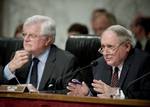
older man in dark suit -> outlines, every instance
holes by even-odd
[[[66,91],[66,87],[67,83],[71,80],[74,69],[76,68],[75,57],[71,54],[58,48],[53,44],[55,39],[55,24],[54,20],[50,18],[45,16],[36,15],[27,19],[24,24],[23,29],[23,35],[24,39],[23,43],[24,49],[20,50],[18,50],[15,54],[13,58],[5,67],[3,71],[1,71],[1,75],[4,77],[0,79],[6,83],[10,84],[25,83],[30,83],[40,91],[54,91],[57,93],[65,93]]]
[[[150,72],[150,65],[149,67],[150,61],[150,56],[146,53],[134,48],[135,44],[135,41],[131,32],[125,28],[119,25],[115,25],[110,27],[104,31],[101,37],[101,47],[99,51],[103,54],[103,57],[97,59],[98,64],[94,67],[92,68],[93,70],[94,79],[92,84],[93,88],[96,93],[97,96],[101,98],[109,98],[118,95],[118,93],[123,97],[123,92],[125,95],[125,97],[131,98],[150,99],[150,83],[149,78],[150,80],[150,75],[148,74],[149,75],[143,77],[141,76],[143,75]],[[69,91],[70,89],[69,95],[82,96],[93,94],[94,95],[93,91],[89,89],[85,83],[84,82],[81,84],[77,84],[69,83],[68,86]],[[135,79],[140,78],[138,77],[142,77],[142,78],[138,80]],[[137,81],[136,82],[132,82],[135,80]]]

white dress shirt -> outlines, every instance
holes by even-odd
[[[123,63],[121,63],[121,64],[117,66],[113,66],[112,68],[113,70],[113,74],[115,71],[115,67],[118,67],[118,79],[120,79],[121,72],[123,67]]]
[[[116,93],[113,97],[113,99],[125,99],[125,96],[123,92],[120,88],[117,88],[117,92]],[[120,79],[121,74],[123,66],[124,63],[121,63],[121,64],[117,66],[119,70],[118,71],[118,79]],[[115,71],[115,66],[113,66],[112,68],[113,70],[113,74]]]

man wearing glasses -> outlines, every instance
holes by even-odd
[[[90,84],[94,87],[90,88],[83,82],[80,84],[74,84],[70,82],[67,88],[71,91],[67,93],[70,95],[79,96],[93,95],[95,94],[99,97],[102,98],[119,97],[123,98],[124,96],[129,98],[133,98],[150,99],[150,83],[146,75],[145,78],[142,78],[133,83],[133,81],[138,78],[150,71],[150,65],[149,67],[150,61],[150,56],[146,53],[134,48],[135,44],[135,41],[133,36],[131,32],[122,26],[118,25],[113,25],[105,30],[102,34],[101,39],[101,47],[99,50],[100,53],[103,54],[103,57],[97,59],[98,64],[94,67],[91,69],[93,69],[93,73],[94,79],[92,84]]]
[[[46,16],[36,15],[35,16],[29,17],[25,22],[23,26],[23,39],[24,37],[23,45],[24,49],[20,50],[17,51],[14,56],[12,60],[6,65],[4,69],[1,73],[3,76],[3,81],[4,81],[9,84],[24,84],[26,83],[31,84],[40,91],[45,91],[59,93],[65,93],[66,91],[66,87],[67,83],[71,80],[74,69],[76,68],[75,63],[75,57],[71,54],[58,48],[53,44],[55,40],[55,33],[56,33],[55,29],[55,24],[54,20]]]

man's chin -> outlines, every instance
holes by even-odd
[[[31,49],[27,48],[23,48],[28,52],[31,53],[32,52]]]
[[[113,66],[113,63],[111,61],[107,61],[106,63],[111,66]]]

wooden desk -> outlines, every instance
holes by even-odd
[[[150,101],[140,100],[133,100],[129,99],[123,100],[115,99],[117,100],[109,99],[102,99],[94,97],[78,97],[62,95],[55,94],[37,93],[0,93],[0,107],[84,107],[82,106],[87,107],[124,107],[129,106],[129,107],[133,106],[150,107]]]

